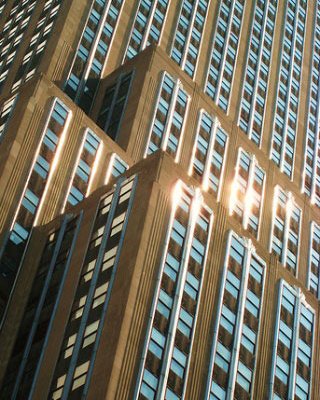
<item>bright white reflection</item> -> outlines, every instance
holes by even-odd
[[[181,199],[182,191],[181,182],[182,181],[178,180],[173,189],[172,193],[172,197],[173,209],[175,209],[177,208],[179,203]]]
[[[231,186],[230,190],[229,209],[229,215],[231,216],[236,206],[237,200],[237,194],[239,189],[239,185],[236,179],[235,178]]]
[[[194,224],[195,224],[201,209],[202,201],[203,200],[202,197],[201,192],[199,188],[197,188],[195,194],[192,205],[191,216],[191,223]]]
[[[96,158],[95,158],[91,173],[89,180],[89,182],[86,193],[86,197],[91,191],[91,190],[95,175],[96,175],[100,161],[102,153],[103,145],[100,141],[98,149],[96,153]]]
[[[245,201],[244,208],[245,212],[244,213],[244,226],[246,229],[249,221],[249,217],[252,211],[253,206],[255,201],[255,193],[252,187],[253,186],[249,186],[246,193],[244,203]]]
[[[62,150],[63,150],[72,116],[72,112],[69,110],[67,110],[67,117],[64,124],[63,130],[60,137],[57,147],[56,153],[53,160],[49,173],[47,180],[38,209],[34,222],[34,226],[37,226],[38,221],[42,207],[52,180],[53,176],[58,164],[60,163],[61,159]],[[56,101],[52,109],[52,111],[58,102]],[[52,117],[53,110],[50,115],[49,122]],[[46,125],[45,132],[46,132],[48,128]],[[43,137],[46,135],[44,133]]]
[[[105,179],[104,184],[107,184],[109,181],[111,177],[112,170],[116,155],[115,153],[112,153],[107,170]]]
[[[290,193],[286,204],[286,210],[288,218],[290,218],[292,214],[294,205],[293,206],[293,201],[292,196],[290,196],[291,193]]]
[[[209,177],[210,169],[208,168],[205,172],[205,174],[203,178],[203,182],[202,186],[203,190],[207,192],[209,188]]]

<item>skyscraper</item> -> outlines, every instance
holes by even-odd
[[[320,390],[319,374],[320,222],[320,139],[319,117],[320,95],[320,1],[226,0],[134,0],[9,0],[0,2],[0,173],[0,398],[5,399],[298,399],[318,399]]]

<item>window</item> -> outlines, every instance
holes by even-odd
[[[100,107],[99,115],[97,121],[97,123],[113,140],[117,140],[117,136],[120,126],[125,110],[126,105],[129,95],[133,73],[129,71],[129,73],[120,75],[117,80],[116,83],[107,88],[105,92],[101,108]]]
[[[8,239],[4,244],[3,254],[0,261],[0,273],[4,276],[13,281],[22,256],[31,229],[35,223],[44,198],[52,170],[52,167],[55,157],[58,157],[64,142],[63,138],[67,131],[68,125],[71,118],[71,112],[57,97],[53,102],[46,123],[36,154],[35,160],[30,170],[15,216]]]
[[[128,164],[123,160],[115,153],[112,153],[110,160],[108,169],[105,180],[105,184],[106,184],[110,181],[111,177],[111,176],[115,178],[116,178],[123,174],[128,168]]]
[[[33,383],[37,376],[37,371],[42,361],[42,356],[47,336],[50,332],[52,321],[55,315],[55,308],[56,304],[59,300],[60,291],[63,284],[65,276],[68,270],[70,261],[81,223],[81,215],[74,218],[67,216],[62,221],[60,227],[56,230],[49,233],[41,257],[27,303],[18,334],[14,346],[6,373],[5,383],[2,389],[1,394],[7,398],[12,396],[21,397],[33,397]],[[71,346],[73,338],[69,338],[69,347],[68,351],[71,351]]]
[[[273,365],[271,375],[271,396],[275,398],[288,398],[311,399],[312,366],[312,359],[314,335],[315,313],[311,306],[306,302],[305,298],[300,289],[292,287],[283,280],[281,280],[280,285],[279,302],[277,316],[275,342],[273,350]]]
[[[228,110],[229,102],[233,79],[234,69],[240,40],[240,36],[244,6],[245,0],[221,0],[220,4],[216,26],[213,39],[211,56],[209,64],[205,91],[219,107],[226,111]]]
[[[50,397],[55,398],[60,398],[62,392],[67,396],[83,396],[90,379],[101,334],[107,309],[108,301],[117,267],[118,260],[121,252],[123,239],[126,228],[126,224],[131,208],[137,179],[134,175],[126,180],[120,179],[112,190],[101,198],[87,250],[84,263],[82,267],[80,280],[76,292],[74,301],[65,333],[63,342],[55,372]],[[61,376],[67,376],[61,384]]]
[[[8,124],[13,111],[17,100],[17,95],[11,97],[3,103],[0,114],[0,143],[3,138]]]
[[[152,154],[160,148],[173,156],[176,161],[179,159],[182,137],[187,115],[189,96],[185,91],[180,80],[172,78],[169,74],[165,72],[162,79],[160,87],[154,116],[148,140],[145,156]]]
[[[99,0],[94,0],[92,5],[88,19],[76,52],[70,72],[65,84],[65,92],[87,113],[90,111],[93,100],[95,96],[101,75],[106,61],[113,36],[124,0],[111,0],[107,2]]]
[[[23,82],[27,82],[34,75],[42,57],[49,35],[52,30],[57,17],[61,2],[61,0],[56,0],[52,2],[46,2],[42,11],[39,17],[31,38],[29,45],[25,51],[25,55],[21,64],[16,74],[11,90],[13,92],[20,87]],[[26,29],[30,15],[22,20],[21,28]],[[30,14],[31,10],[29,6],[28,13]],[[32,8],[35,6],[36,2],[34,2]],[[21,29],[17,32],[20,33]]]
[[[33,13],[36,2],[34,1],[27,1],[25,2],[21,2],[15,6],[15,2],[8,16],[0,36],[0,92],[3,85],[4,85],[8,75],[10,66],[13,61],[24,36],[28,23]],[[0,15],[5,5],[6,4],[0,4]]]
[[[132,58],[151,44],[155,43],[159,43],[163,26],[164,26],[166,14],[168,7],[168,0],[140,0],[135,18],[130,35],[129,41],[124,60],[125,61]]]
[[[319,106],[319,95],[320,75],[319,71],[320,53],[320,2],[316,1],[316,7],[313,42],[313,48],[311,58],[311,75],[308,100],[307,125],[305,128],[306,134],[305,143],[304,164],[302,188],[302,192],[306,193],[310,198],[311,204],[314,204],[320,207],[320,177],[319,173],[320,169],[320,159],[318,150],[320,145],[319,126],[318,116],[320,111]]]
[[[212,117],[202,109],[200,112],[197,131],[189,169],[189,174],[201,182],[203,189],[213,191],[216,199],[219,200],[224,168],[228,138],[225,132],[221,127],[217,117]]]
[[[189,76],[193,77],[196,69],[198,55],[200,48],[207,13],[208,5],[208,0],[197,0],[193,1],[185,0],[182,3],[171,50],[171,56]]]
[[[184,398],[184,389],[186,384],[189,358],[192,350],[190,345],[193,337],[198,304],[205,265],[211,227],[212,213],[202,201],[199,189],[193,192],[179,180],[174,188],[173,199],[174,203],[167,235],[166,246],[163,253],[163,260],[159,273],[159,285],[155,292],[154,304],[148,329],[147,344],[144,350],[143,360],[148,359],[141,367],[141,375],[136,390],[136,398],[140,394],[149,399],[170,393],[171,398]],[[184,258],[182,254],[188,255]]]
[[[278,94],[276,101],[270,157],[289,178],[292,178],[293,171],[297,122],[298,108],[300,88],[300,79],[302,71],[302,59],[304,43],[304,37],[307,6],[307,2],[295,0],[287,3],[284,25],[284,35],[280,61],[280,68],[277,92]]]
[[[260,214],[261,216],[265,176],[265,172],[260,168],[254,155],[250,155],[240,148],[239,151],[235,174],[230,194],[230,204],[229,206],[230,214],[233,215],[241,222],[244,229],[248,229],[256,238],[258,237]]]
[[[238,124],[253,142],[260,146],[263,124],[268,84],[272,50],[273,45],[274,31],[277,9],[277,0],[270,0],[266,1],[256,1],[251,29],[250,44],[246,64],[246,73],[242,90],[240,110]]]
[[[120,158],[117,154],[113,153],[110,163],[112,165],[111,174],[114,178],[116,178],[121,175],[125,173],[128,168],[129,167],[127,163]]]
[[[90,364],[88,361],[76,367],[73,378],[71,391],[73,391],[78,388],[84,385],[89,367],[89,363]]]
[[[310,291],[320,300],[320,229],[319,225],[312,221],[310,228],[310,235],[309,254],[309,258],[308,262],[309,266],[308,275],[308,281],[307,286]]]
[[[270,251],[276,255],[281,263],[295,275],[297,271],[297,267],[299,247],[300,224],[302,211],[296,204],[292,195],[291,192],[285,192],[277,185],[274,192],[273,215],[272,230],[271,234]]]
[[[98,164],[102,146],[101,141],[91,130],[87,129],[84,134],[83,141],[80,148],[77,162],[70,181],[70,185],[67,196],[64,208],[68,205],[76,205],[88,195],[96,167]]]
[[[257,254],[250,240],[237,236],[234,232],[230,232],[228,240],[227,249],[219,299],[218,313],[215,325],[207,387],[209,392],[206,398],[215,399],[244,398],[251,398],[253,391],[253,379],[255,371],[258,343],[258,338],[263,297],[265,270],[265,263]]]

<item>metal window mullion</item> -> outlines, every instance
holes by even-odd
[[[210,0],[208,0],[207,3],[206,7],[206,11],[202,28],[200,41],[199,46],[199,47],[197,50],[197,56],[195,61],[194,70],[192,77],[192,80],[196,73],[199,60],[199,56],[201,49],[203,41],[202,38],[207,20],[208,10],[210,6]],[[189,44],[188,49],[190,49],[190,45]],[[198,4],[199,6],[199,3]]]
[[[260,221],[263,209],[264,203],[264,197],[266,186],[265,181],[266,183],[266,173],[261,167],[261,169],[263,172],[263,177],[262,188],[261,192],[259,208],[258,221],[257,234],[256,239],[258,240],[260,236]]]
[[[255,171],[257,167],[257,162],[255,156],[254,154],[250,160],[249,173],[247,182],[246,193],[244,197],[243,212],[243,220],[242,224],[245,230],[248,226],[251,213],[251,209],[249,209],[248,205],[247,197],[249,197],[248,194],[249,192],[249,196],[251,191],[254,191],[253,187],[255,174]],[[249,205],[252,206],[250,203]]]
[[[232,2],[232,5],[230,11],[230,16],[226,34],[224,42],[223,52],[223,56],[221,58],[221,62],[220,66],[219,75],[216,87],[215,95],[213,101],[217,104],[219,100],[220,93],[223,77],[223,72],[225,67],[227,48],[229,46],[229,42],[232,23],[233,22],[235,5],[236,0]],[[212,53],[213,55],[214,46],[213,44]],[[219,15],[219,19],[221,18]]]
[[[112,171],[114,163],[116,157],[116,153],[112,153],[110,158],[108,168],[107,166],[107,171],[105,176],[104,185],[108,184],[110,180],[112,173]]]
[[[297,143],[296,137],[297,135],[297,121],[296,123],[295,132],[293,147],[292,169],[290,176],[290,180],[293,180],[293,173],[295,166],[295,155]],[[302,43],[303,41],[301,56],[301,65],[302,63],[304,54],[305,36],[305,28],[306,24],[308,7],[308,3],[306,1],[306,7],[304,21],[303,26],[304,24],[304,31],[302,37]],[[297,105],[296,122],[298,119],[299,107],[300,90],[301,84],[301,79],[300,79],[299,83],[299,87],[297,99]],[[303,68],[303,64],[300,67],[300,77],[301,77]]]
[[[130,44],[137,20],[140,11],[140,7],[142,0],[140,0],[135,15],[130,32],[130,33],[128,36],[128,40],[124,54],[122,61],[122,65],[123,64],[128,60],[128,53]],[[139,43],[140,51],[142,48],[142,40],[140,44]],[[146,29],[147,23],[144,28],[144,32]],[[144,34],[143,35],[144,37]]]
[[[78,54],[80,48],[81,42],[83,38],[85,30],[88,25],[89,20],[93,9],[94,4],[94,0],[92,1],[92,5],[89,11],[88,16],[86,19],[86,20],[82,34],[77,46],[77,47],[69,72],[66,80],[64,84],[64,89],[65,89],[70,78],[72,71],[74,67],[75,61]],[[80,85],[82,78],[79,81],[79,85],[77,89],[76,97],[77,97]]]
[[[317,285],[317,296],[316,296],[319,301],[320,299],[320,264],[318,261],[318,271],[317,276],[318,280]],[[316,227],[315,226],[315,222],[313,222],[312,225],[313,225],[312,230],[313,228],[312,235],[312,240],[313,242],[313,236],[315,235],[315,231]],[[310,274],[311,272],[311,264],[310,262],[309,273]],[[320,229],[318,225],[317,224],[318,233],[320,233],[319,229]],[[318,234],[318,238],[320,241],[320,237]],[[312,246],[312,242],[311,243]],[[320,258],[320,255],[319,256]]]
[[[272,218],[270,234],[269,245],[269,252],[271,253],[273,249],[273,244],[274,240],[273,235],[274,237],[274,231],[275,223],[277,208],[279,204],[279,192],[280,190],[279,185],[276,185],[274,191],[272,206]]]
[[[71,188],[72,187],[76,172],[77,168],[78,168],[79,164],[82,154],[85,142],[87,137],[87,133],[83,136],[78,153],[70,179],[70,180],[66,194],[62,209],[61,208],[61,212],[62,214],[65,210],[67,203],[68,198],[70,194]]]
[[[214,326],[214,330],[212,343],[209,367],[208,372],[208,377],[207,381],[206,390],[205,400],[210,400],[210,395],[213,377],[212,377],[216,352],[216,350],[218,339],[218,335],[221,317],[222,312],[223,300],[228,270],[228,261],[230,256],[230,252],[232,241],[234,234],[231,230],[228,235],[227,244],[227,250],[224,262],[223,273],[221,281],[221,284],[219,292],[217,314],[217,318]]]
[[[234,169],[235,171],[233,180],[231,185],[229,203],[229,215],[231,216],[235,210],[236,201],[238,204],[238,199],[233,192],[235,190],[234,187],[237,189],[240,187],[238,180],[240,168],[241,154],[243,150],[240,146],[237,157],[236,165]]]
[[[44,199],[48,189],[54,170],[53,166],[55,162],[58,151],[58,148],[61,149],[63,144],[60,146],[61,142],[61,138],[65,133],[68,128],[68,125],[71,119],[72,113],[70,110],[65,107],[63,103],[62,107],[67,110],[68,114],[66,119],[64,123],[64,127],[60,137],[59,138],[59,142],[56,151],[55,151],[53,160],[50,166],[48,177],[47,177],[44,189],[35,212],[33,222],[28,233],[28,237],[25,243],[27,243],[30,238],[30,232],[32,227],[36,225],[38,219],[40,214],[40,211],[44,202]],[[11,232],[16,222],[17,217],[21,208],[22,202],[28,187],[29,181],[38,157],[40,152],[40,149],[43,143],[44,138],[56,103],[59,102],[56,97],[51,106],[50,111],[48,116],[34,157],[32,163],[32,165],[28,173],[28,176],[17,207],[9,230]],[[1,256],[7,243],[9,239],[10,235],[9,234],[6,241],[3,242],[2,249],[0,246],[0,254]],[[26,250],[26,246],[24,252],[24,254]]]
[[[88,60],[87,58],[85,69],[79,84],[76,95],[74,100],[75,102],[79,101],[83,91],[83,89],[87,81],[92,65],[93,60],[97,49],[98,44],[100,40],[103,29],[105,24],[105,20],[108,15],[111,3],[111,0],[106,4],[106,7],[101,16],[93,44],[90,50]],[[91,13],[92,7],[84,30],[86,29]],[[77,50],[76,57],[80,47],[80,45]],[[83,34],[80,43],[83,37]]]
[[[119,195],[121,187],[119,183],[115,189],[113,196],[111,205],[107,221],[105,227],[102,240],[98,254],[93,274],[87,296],[81,320],[69,366],[61,398],[63,400],[67,400],[70,391],[74,373],[75,369],[77,365],[78,358],[81,347],[82,341],[86,327],[94,296],[98,279],[100,273],[100,269],[106,246],[108,237],[111,230],[111,227],[114,215],[118,202]]]
[[[185,243],[181,259],[181,266],[179,272],[177,284],[172,307],[172,313],[170,318],[169,325],[163,358],[163,361],[159,378],[158,389],[156,396],[156,400],[165,400],[165,395],[172,357],[174,345],[174,341],[176,334],[179,317],[181,306],[184,285],[186,280],[188,264],[196,222],[196,218],[197,214],[194,214],[196,204],[200,201],[201,192],[197,190],[194,195],[190,209],[187,230],[185,238]]]
[[[18,27],[17,29],[13,36],[10,40],[10,43],[7,51],[7,55],[5,59],[3,62],[2,67],[0,64],[0,73],[5,69],[7,58],[8,60],[8,56],[12,49],[14,45],[14,39],[17,35]],[[1,46],[0,49],[1,52],[3,46]],[[13,61],[14,60],[10,61],[13,62]],[[15,55],[14,58],[16,57]]]
[[[308,262],[307,281],[307,287],[309,291],[311,287],[311,276],[312,270],[311,272],[312,260],[312,256],[314,251],[313,246],[313,242],[315,234],[315,222],[311,221],[310,227],[309,246]],[[319,266],[318,264],[317,275],[318,281],[317,288],[317,292],[316,296],[318,300],[319,298]]]
[[[264,14],[262,23],[262,27],[260,31],[262,36],[261,35],[261,40],[258,49],[258,59],[256,69],[256,79],[254,80],[253,91],[250,113],[248,124],[248,136],[251,141],[252,139],[252,128],[254,117],[254,112],[257,95],[257,89],[260,79],[257,75],[258,75],[260,71],[262,55],[263,51],[263,44],[266,34],[267,17],[269,9],[269,1],[265,5]],[[254,29],[254,23],[255,19],[253,19],[252,27]],[[253,29],[252,29],[251,36],[250,40],[253,35]],[[247,67],[249,62],[249,53],[248,58]],[[263,114],[264,116],[265,106],[263,110]],[[260,144],[261,142],[261,136],[260,138]],[[257,4],[255,6],[257,9]],[[265,83],[268,84],[268,82]],[[239,116],[240,118],[240,113]]]
[[[293,30],[293,37],[291,42],[291,46],[290,61],[291,61],[290,66],[287,89],[288,87],[288,92],[286,97],[284,122],[283,135],[282,134],[283,141],[280,153],[280,169],[283,173],[285,153],[287,146],[287,136],[288,138],[287,129],[288,125],[289,105],[292,89],[292,81],[293,67],[294,61],[293,59],[296,48],[295,43],[296,43],[297,29],[298,22],[299,6],[296,6],[295,12],[295,16]],[[294,154],[293,153],[292,167],[290,173],[290,179],[291,181],[293,170]],[[280,82],[279,81],[278,91],[277,95],[278,95],[280,86]],[[284,47],[283,45],[282,54],[284,51]],[[283,53],[282,55],[282,63],[283,61]],[[285,29],[284,31],[284,37],[285,35]]]
[[[320,131],[319,117],[315,119],[315,130],[314,134],[315,140],[315,144],[313,148],[313,156],[314,154],[312,169],[312,177],[316,177],[316,170],[318,155],[317,149],[319,148],[319,139]],[[307,131],[306,140],[305,144],[304,165],[303,175],[302,192],[305,192],[305,182],[306,172],[307,161],[306,163],[308,145],[307,145],[310,128],[308,126]],[[315,70],[318,75],[318,90],[317,94],[318,98],[316,114],[319,116],[320,112],[319,96],[320,92],[320,74],[313,64],[310,73],[312,79]],[[316,22],[318,15],[318,9],[316,12],[314,29],[313,34],[313,47],[312,58],[314,62],[314,56],[316,52],[317,41],[320,47],[320,41],[316,37]],[[311,185],[310,192],[311,204],[315,204],[315,179],[311,179]],[[310,111],[312,87],[312,80],[310,84],[309,101],[309,113]]]
[[[172,77],[165,72],[164,72],[162,77],[158,93],[157,98],[155,105],[155,108],[149,133],[148,136],[146,148],[144,152],[143,158],[146,158],[148,155],[148,151],[150,144],[150,143],[152,136],[154,126],[159,105],[161,98],[161,93],[164,83],[166,77],[167,75],[170,79]],[[164,127],[163,134],[161,135],[165,135],[164,134],[166,126],[166,123]]]
[[[318,146],[316,145],[319,133],[319,118],[315,118],[315,128],[313,132],[309,126],[310,117],[311,111],[310,113],[312,94],[312,80],[309,87],[308,98],[308,115],[306,131],[305,140],[304,157],[304,161],[302,175],[301,189],[301,193],[306,193],[306,172],[307,166],[308,144],[308,139],[310,136],[310,131],[314,138],[315,144],[312,149],[314,158],[312,166],[312,174],[311,178],[314,176],[314,167],[316,166],[317,150]],[[320,82],[320,74],[316,69],[313,64],[310,71],[311,81],[315,74],[315,70],[318,75],[317,96],[318,100],[317,105],[316,115],[319,115],[319,104]],[[314,204],[313,187],[313,179],[311,179],[311,183],[310,192],[310,198],[311,204]],[[314,30],[312,58],[314,62],[315,47],[316,49],[315,26]]]
[[[13,228],[17,217],[27,188],[29,183],[29,181],[38,157],[40,152],[40,149],[43,143],[43,140],[47,131],[48,126],[54,110],[54,108],[57,102],[57,98],[55,98],[50,108],[48,116],[46,120],[44,128],[40,138],[39,143],[36,149],[28,175],[21,195],[19,200],[18,205],[9,230],[11,231]]]
[[[0,143],[1,143],[6,133],[8,127],[8,123],[10,122],[12,115],[13,112],[18,98],[18,94],[16,94],[12,96],[7,101],[2,104],[1,112],[0,117],[0,122],[2,118],[3,124],[3,129],[4,130],[0,131]],[[3,111],[4,105],[5,107],[10,99],[10,101],[11,103],[9,112],[7,112],[7,115],[4,120],[3,118]],[[1,126],[0,128],[1,130]]]
[[[103,73],[106,67],[107,62],[109,54],[109,50],[112,46],[116,29],[117,29],[118,23],[122,9],[124,2],[123,0],[122,0],[120,6],[118,10],[115,6],[117,13],[114,27],[112,27],[112,31],[110,39],[110,41],[105,58],[102,65],[101,73]],[[95,98],[97,93],[95,91],[94,98]],[[110,7],[111,5],[111,0],[110,1]]]
[[[120,119],[119,119],[114,140],[116,140],[118,136],[117,136],[125,113],[128,102],[129,96],[133,82],[133,80],[135,72],[133,71],[128,74],[121,76],[121,78],[126,78],[126,76],[130,75],[130,80],[127,92],[126,91],[125,99],[121,113]],[[124,82],[122,81],[121,81],[117,92],[117,96],[118,96],[120,85]],[[111,115],[110,118],[111,120]]]
[[[298,293],[295,293],[295,298],[294,319],[292,331],[292,341],[291,358],[289,368],[289,377],[288,394],[288,398],[290,399],[295,397],[296,370],[297,366],[297,361],[299,341],[300,316],[301,309],[301,305],[300,296],[302,290],[298,289]]]
[[[235,337],[233,346],[232,350],[230,368],[227,391],[226,398],[231,398],[233,397],[236,381],[238,361],[239,361],[239,353],[241,341],[241,334],[242,330],[246,299],[246,295],[248,287],[248,283],[250,268],[252,253],[254,248],[250,239],[245,243],[245,258],[243,264],[242,276],[241,283],[241,287],[239,295],[239,306],[236,318],[235,327],[234,337]]]
[[[50,168],[48,172],[48,176],[45,185],[41,198],[39,201],[38,207],[35,215],[34,224],[35,225],[37,224],[44,201],[55,171],[58,160],[64,146],[65,141],[67,132],[72,118],[72,111],[65,106],[63,107],[67,113],[58,142],[55,153],[54,157],[50,165]]]
[[[199,140],[201,126],[202,118],[206,113],[204,110],[205,109],[201,109],[199,113],[199,115],[197,123],[196,134],[193,146],[191,158],[188,171],[188,175],[191,176],[192,176],[193,171],[194,167],[194,162],[196,157],[195,157],[198,145],[198,138]]]
[[[117,252],[112,271],[106,295],[106,297],[101,314],[101,318],[100,318],[95,341],[91,356],[84,389],[83,390],[83,398],[86,398],[90,387],[90,382],[93,371],[94,366],[94,362],[98,349],[100,340],[106,317],[107,310],[109,303],[112,289],[120,257],[125,234],[128,223],[129,217],[133,204],[134,196],[136,188],[137,176],[134,179],[133,185],[131,189],[130,198],[126,212],[125,220],[124,220],[120,239],[118,245]]]
[[[11,303],[11,300],[14,294],[15,289],[22,264],[28,249],[28,245],[30,241],[31,236],[30,234],[32,229],[33,229],[32,227],[25,241],[25,246],[21,257],[19,261],[18,265],[14,279],[13,285],[11,287],[7,302],[4,311],[0,317],[0,331],[5,321],[8,310]],[[2,250],[0,247],[0,256],[2,257],[6,244],[10,237],[10,231],[9,233],[5,235],[6,240],[3,244]]]
[[[10,26],[9,24],[8,28],[4,31],[7,32],[4,37],[4,39],[7,38],[9,30],[10,30],[12,26],[16,21],[16,17],[18,13],[22,10],[23,12],[23,6],[21,3],[16,6],[18,7],[17,9],[12,15],[11,12],[12,9],[11,9],[5,21],[4,26],[6,25],[9,19],[11,19]],[[20,24],[21,23],[17,24],[20,25]]]
[[[272,370],[270,376],[270,399],[271,399],[274,392],[275,375],[276,371],[277,354],[277,350],[279,338],[280,323],[281,317],[281,310],[283,291],[284,284],[284,280],[282,279],[280,280],[279,293],[278,302],[276,314],[276,321],[274,329],[274,339],[272,353],[272,365],[271,363]]]
[[[38,36],[36,41],[35,42],[32,46],[34,46],[32,50],[29,43],[29,45],[26,50],[26,53],[30,48],[32,53],[28,61],[25,65],[25,70],[22,76],[18,79],[24,82],[26,77],[26,73],[30,72],[29,69],[32,62],[34,56],[35,56],[37,49],[38,46],[40,42],[43,38],[43,33],[44,31],[43,26],[44,28],[48,19],[49,14],[48,12],[45,18],[45,19]],[[17,81],[16,81],[12,83],[19,82]],[[14,91],[16,89],[15,87]]]
[[[320,125],[319,120],[320,116],[320,106],[318,101],[317,114],[318,112],[318,118],[316,118],[316,131],[315,136],[314,155],[312,169],[311,190],[311,204],[315,204],[316,202],[316,189],[317,165],[319,161],[319,157],[318,150],[320,147],[320,142],[319,138],[320,132]],[[318,89],[320,93],[320,80],[319,78]]]
[[[113,112],[117,99],[119,91],[120,86],[122,82],[122,78],[125,76],[122,74],[120,74],[116,82],[115,86],[115,90],[109,110],[108,115],[108,116],[104,125],[104,129],[106,130],[110,123]]]
[[[185,129],[185,126],[189,110],[190,102],[190,96],[185,91],[187,99],[185,107],[185,112],[184,114],[180,132],[180,136],[179,136],[177,148],[174,160],[177,164],[178,163],[180,156],[182,145],[183,138]],[[183,90],[182,88],[179,89]]]
[[[151,7],[151,11],[148,18],[147,23],[145,27],[144,32],[140,46],[140,51],[144,49],[146,47],[149,35],[151,29],[152,23],[158,3],[157,0],[156,0],[152,6]],[[131,39],[131,34],[130,37]]]
[[[191,36],[197,11],[199,0],[195,0],[195,2],[193,6],[191,17],[189,21],[189,24],[186,37],[185,38],[185,45],[182,57],[181,64],[180,64],[182,69],[186,68],[185,67],[186,59],[189,51],[190,41]],[[181,17],[183,6],[182,4],[182,6],[180,14]],[[178,29],[179,22],[178,20],[177,29]]]
[[[60,229],[55,247],[49,266],[44,284],[36,310],[28,337],[27,343],[26,343],[22,359],[18,370],[12,395],[12,399],[15,399],[18,394],[18,392],[23,376],[24,371],[28,358],[31,349],[32,343],[37,327],[46,295],[48,290],[55,265],[60,249],[64,235],[68,219],[66,216],[63,221]],[[36,274],[33,278],[36,279]]]
[[[124,53],[121,64],[122,66],[128,59],[128,52],[134,29],[135,29],[135,25],[137,18],[139,14],[139,10],[141,2],[141,0],[139,2],[131,28],[130,33],[128,36],[128,40]]]
[[[263,266],[262,279],[262,289],[260,299],[259,318],[257,318],[258,322],[258,326],[256,334],[256,338],[254,360],[254,367],[252,371],[251,393],[253,393],[254,385],[255,385],[255,381],[256,373],[255,375],[256,360],[257,356],[255,356],[259,354],[259,341],[260,333],[261,321],[261,317],[263,305],[263,301],[265,289],[266,269],[266,265],[263,259],[261,259],[255,252],[255,258],[259,263],[259,264]],[[251,269],[251,264],[250,267]]]
[[[205,91],[206,93],[207,91],[208,81],[210,74],[210,67],[212,64],[212,60],[214,51],[214,47],[216,39],[217,33],[217,28],[221,19],[222,5],[222,1],[220,4],[218,17],[216,26],[217,25],[215,33],[213,39],[211,48],[210,57],[207,74],[206,78]],[[232,19],[232,14],[234,6],[232,3],[232,7],[230,11],[229,17],[229,21],[233,20]],[[217,86],[215,92],[213,99],[213,101],[216,101],[217,95]],[[223,55],[225,51],[225,45],[227,41],[225,38],[224,42]],[[230,34],[230,29],[227,29],[226,37],[227,39],[229,32]],[[223,58],[221,54],[221,56],[221,61]],[[221,72],[221,67],[220,70]]]
[[[166,22],[167,12],[168,14],[168,9],[170,6],[170,0],[166,0],[165,5],[165,13],[163,15],[163,21],[162,26],[159,33],[159,38],[157,42],[156,41],[157,46],[160,46],[161,41],[163,32],[163,28]],[[158,1],[157,5],[158,4],[160,0],[156,0]],[[169,6],[168,4],[169,2]]]
[[[281,263],[285,266],[287,259],[287,250],[288,242],[290,227],[290,223],[292,215],[293,210],[292,210],[295,204],[294,203],[291,192],[290,192],[288,193],[287,194],[287,200],[285,205],[286,213],[284,221],[284,226],[283,245],[283,249],[281,257]],[[289,206],[289,212],[287,209],[289,202],[293,203],[291,209]]]
[[[151,312],[148,319],[147,334],[144,342],[143,349],[139,371],[138,378],[138,383],[136,387],[134,395],[134,399],[137,400],[138,398],[142,380],[143,378],[143,372],[145,364],[147,354],[148,350],[148,345],[150,341],[151,334],[153,323],[154,318],[160,291],[162,278],[169,244],[171,237],[171,233],[177,207],[172,209],[168,225],[168,229],[164,245],[164,250],[162,256],[161,263],[161,267],[157,278],[156,285],[155,293],[152,301]]]
[[[96,150],[93,163],[92,163],[89,179],[87,186],[86,192],[85,193],[85,197],[86,197],[90,194],[93,182],[99,163],[102,153],[103,146],[103,142],[101,141],[100,141]]]
[[[241,0],[239,2],[242,8],[241,13],[240,23],[239,32],[237,39],[237,45],[235,53],[235,57],[233,61],[232,72],[231,80],[230,81],[230,91],[229,89],[227,104],[225,112],[229,116],[230,98],[233,87],[234,77],[236,68],[237,60],[239,49],[239,42],[241,37],[242,31],[242,26],[245,3],[245,0],[244,0],[242,5],[240,2]],[[223,77],[222,75],[224,74],[221,74],[220,89],[222,82]],[[225,57],[224,60],[223,70],[225,66]],[[218,105],[219,101],[218,99],[216,103]],[[219,97],[220,95],[220,90],[219,88]],[[230,28],[231,30],[231,26],[230,24]]]
[[[222,184],[224,178],[225,168],[227,153],[227,149],[229,137],[225,134],[225,145],[223,151],[222,157],[221,172],[219,179],[217,194],[217,201],[220,201],[221,193],[223,185]]]
[[[298,207],[297,207],[299,210],[299,217],[297,237],[297,249],[296,258],[295,273],[294,275],[297,277],[298,271],[298,264],[300,253],[300,245],[299,241],[300,239],[301,227],[302,211],[303,210]]]
[[[36,385],[42,362],[44,357],[45,350],[47,346],[55,315],[59,304],[67,274],[68,273],[71,260],[79,232],[83,217],[83,209],[79,215],[72,242],[66,263],[64,268],[65,268],[61,281],[61,283],[57,295],[54,307],[47,330],[42,349],[37,365],[28,400],[32,400],[33,398],[34,392]],[[69,218],[72,217],[72,214],[68,214]]]
[[[197,321],[200,301],[201,292],[202,290],[204,273],[206,265],[210,241],[211,237],[211,233],[213,221],[213,216],[211,213],[209,221],[207,236],[205,253],[203,259],[203,265],[201,274],[201,278],[199,288],[197,301],[192,331],[191,335],[192,335],[190,342],[189,353],[187,356],[187,365],[186,363],[184,378],[182,394],[181,398],[183,399],[185,398],[186,384],[187,382],[190,365],[190,357],[192,350],[193,346],[195,329]]]
[[[311,348],[310,363],[310,371],[309,386],[309,390],[308,394],[309,396],[312,392],[313,386],[312,388],[313,380],[313,370],[312,365],[315,354],[315,327],[316,315],[315,310],[311,305],[307,303],[305,299],[305,295],[301,292],[300,299],[301,301],[307,309],[311,311],[313,315],[312,326],[312,332],[311,330],[312,338]]]
[[[203,177],[203,181],[202,185],[205,190],[208,190],[209,186],[209,176],[211,168],[213,154],[215,141],[216,139],[217,131],[221,126],[221,125],[217,117],[214,117],[213,122],[213,124],[210,131],[210,137],[208,145],[208,151],[204,168]]]
[[[164,129],[164,133],[162,137],[161,144],[161,149],[165,151],[166,151],[167,145],[169,139],[175,108],[179,91],[182,86],[180,81],[179,79],[175,81],[174,82],[174,86],[168,111],[168,116]]]

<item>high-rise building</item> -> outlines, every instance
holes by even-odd
[[[320,281],[320,0],[0,0],[0,399],[191,400],[265,399],[318,400],[320,391],[319,316]]]

